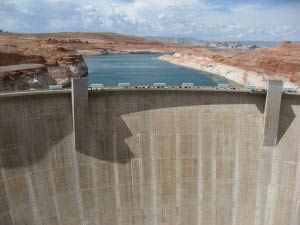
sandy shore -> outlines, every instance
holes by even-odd
[[[281,76],[271,75],[264,74],[253,71],[248,71],[241,68],[231,66],[215,62],[212,58],[198,56],[192,55],[185,55],[178,53],[172,55],[164,55],[158,58],[161,60],[195,69],[207,72],[220,76],[224,77],[237,83],[241,85],[245,85],[250,84],[254,85],[258,88],[267,88],[267,81],[273,79],[283,80],[284,87],[294,88],[298,87],[287,79],[282,78]]]

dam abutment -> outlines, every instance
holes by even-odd
[[[0,94],[0,225],[72,225],[88,224],[93,225],[196,225],[252,224],[267,225],[298,225],[300,221],[300,138],[300,95],[283,93],[280,97],[281,102],[271,113],[275,111],[279,115],[269,118],[267,113],[268,102],[266,93],[252,93],[248,91],[207,89],[183,89],[161,88],[157,89],[127,88],[117,88],[88,91],[86,80],[74,81],[73,90],[28,92]],[[265,133],[269,128],[268,134],[273,134],[271,140],[278,139],[270,152],[264,141]],[[271,127],[266,129],[266,121],[277,123],[278,129],[275,137]]]

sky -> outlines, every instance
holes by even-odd
[[[0,0],[0,29],[11,32],[36,33],[73,31],[82,32],[112,32],[142,36],[179,37],[194,37],[202,40],[235,41],[249,40],[264,41],[282,41],[286,40],[295,41],[300,41],[300,0],[203,0]]]

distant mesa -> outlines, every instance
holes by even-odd
[[[283,49],[296,47],[298,45],[294,45],[291,41],[286,41],[282,43],[275,47],[276,49],[280,49],[283,48]]]
[[[164,42],[168,42],[180,44],[192,44],[192,45],[210,49],[223,50],[254,50],[261,47],[262,46],[259,46],[257,42],[243,41],[209,41],[199,40],[196,38],[191,38],[193,37],[188,38],[184,38],[166,37],[145,37],[150,40],[155,40]]]

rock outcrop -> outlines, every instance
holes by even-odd
[[[68,86],[71,82],[71,78],[87,76],[88,72],[88,68],[81,55],[75,54],[66,54],[57,56],[49,55],[44,56],[38,55],[28,55],[17,53],[6,53],[0,52],[0,91],[24,90],[29,89],[47,89],[50,85],[57,84],[61,84],[64,86]]]
[[[0,52],[0,66],[4,66],[20,64],[34,63],[37,64],[43,64],[47,61],[44,58],[44,57],[37,55],[26,55],[18,53],[12,53]]]
[[[88,67],[84,61],[81,55],[66,55],[61,57],[60,56],[57,60],[57,64],[60,66],[48,66],[48,71],[51,77],[56,80],[56,83],[59,84],[63,85],[65,87],[71,84],[71,78],[77,78],[84,77],[88,75]]]
[[[44,65],[36,64],[20,64],[14,68],[4,71],[0,71],[0,91],[14,91],[18,90],[39,89],[44,89],[48,88],[52,84],[56,84],[56,82],[50,75],[47,69]],[[24,68],[21,67],[24,66]]]

